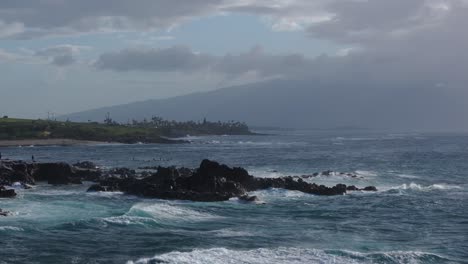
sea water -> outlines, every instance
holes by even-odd
[[[351,184],[360,187],[375,185],[379,191],[375,193],[352,192],[342,196],[325,197],[277,189],[272,189],[254,192],[265,204],[247,204],[234,199],[224,202],[211,203],[147,199],[116,193],[86,193],[89,184],[65,186],[36,185],[32,190],[18,190],[18,197],[11,199],[0,199],[0,208],[13,212],[12,216],[0,218],[0,263],[283,263],[466,263],[468,259],[468,134],[425,134],[409,133],[397,134],[362,132],[269,131],[271,135],[255,136],[226,136],[188,137],[190,144],[174,145],[139,145],[107,144],[88,146],[15,147],[1,149],[4,158],[28,160],[33,154],[38,162],[57,161],[73,162],[90,160],[105,168],[169,165],[197,167],[202,159],[208,158],[233,166],[242,166],[256,177],[274,177],[309,174],[326,170],[356,174],[355,179],[338,173],[308,179],[308,181],[329,185],[340,183]]]

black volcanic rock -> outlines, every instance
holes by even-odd
[[[17,195],[15,191],[12,189],[7,189],[3,186],[0,186],[0,198],[12,198],[16,196]]]
[[[78,164],[82,167],[75,167],[63,162],[47,163],[30,163],[22,161],[0,161],[0,185],[11,185],[16,182],[20,182],[23,186],[34,185],[36,181],[44,181],[50,184],[80,184],[82,180],[93,181],[98,181],[102,175],[101,170],[87,162]],[[95,168],[89,169],[83,167],[93,167]]]
[[[141,179],[131,178],[112,177],[100,181],[99,184],[91,186],[88,191],[122,191],[128,194],[163,199],[173,199],[199,201],[224,201],[234,197],[238,197],[242,200],[247,200],[256,199],[246,195],[247,192],[264,189],[273,188],[280,188],[299,191],[306,193],[318,195],[341,195],[345,194],[347,190],[361,190],[354,186],[348,187],[342,183],[332,187],[306,182],[299,177],[265,178],[256,178],[252,176],[243,168],[231,168],[213,161],[207,160],[203,160],[198,169],[194,172],[185,169],[183,170],[172,167],[158,167],[156,172],[147,177]],[[366,190],[372,190],[372,187],[366,187]]]
[[[368,186],[364,188],[361,190],[366,191],[373,191],[373,192],[377,191],[377,188],[374,186]]]
[[[224,201],[236,196],[243,200],[249,200],[248,192],[271,188],[279,188],[298,191],[316,195],[341,195],[349,191],[377,191],[373,185],[360,189],[354,186],[347,186],[343,184],[338,184],[332,187],[307,182],[298,176],[292,176],[276,178],[257,178],[251,175],[243,168],[232,168],[214,161],[203,160],[198,169],[194,170],[185,168],[167,167],[157,167],[156,173],[149,171],[138,173],[134,170],[126,168],[118,168],[105,172],[96,167],[94,163],[88,162],[77,163],[77,167],[62,162],[52,163],[29,163],[21,161],[0,161],[0,186],[11,185],[15,182],[20,182],[24,187],[39,181],[45,181],[51,184],[80,184],[84,181],[93,181],[98,183],[90,187],[88,191],[100,191],[109,192],[120,191],[129,194],[152,198],[203,201]],[[0,197],[12,197],[17,194],[13,191],[2,187]]]
[[[10,212],[6,211],[3,211],[1,208],[0,210],[0,216],[6,216],[10,215]]]
[[[66,163],[61,162],[59,163],[43,163],[37,164],[37,169],[33,175],[36,181],[46,181],[50,184],[56,184],[54,185],[63,184],[81,184],[81,178],[75,174],[75,168],[70,165]]]
[[[21,161],[8,161],[2,160],[0,163],[0,185],[10,185],[16,182],[21,182],[27,184],[34,184],[35,182],[34,178],[32,174],[35,169],[34,164],[28,163]]]
[[[136,175],[136,171],[131,169],[125,168],[115,168],[113,169],[112,169],[106,173],[106,177],[117,177],[122,178],[135,177]]]

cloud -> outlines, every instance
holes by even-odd
[[[123,72],[130,71],[169,72],[191,73],[198,72],[209,72],[223,75],[229,78],[234,78],[248,74],[254,74],[261,78],[276,77],[290,77],[304,74],[304,70],[311,61],[298,54],[276,55],[265,53],[261,47],[255,47],[246,52],[234,55],[230,54],[219,56],[194,52],[189,47],[183,46],[175,46],[170,48],[160,49],[128,49],[117,52],[106,53],[101,55],[95,63],[96,68]]]
[[[86,46],[68,45],[57,45],[59,46],[54,46],[39,50],[34,53],[35,56],[45,59],[52,64],[58,66],[67,66],[72,64],[77,61],[77,57],[82,50],[87,50],[91,48]]]
[[[257,15],[275,31],[292,31],[303,30],[312,37],[331,40],[340,43],[362,45],[374,45],[387,39],[404,37],[418,31],[437,26],[454,13],[456,9],[467,5],[467,0],[318,0],[314,1],[306,0],[186,0],[182,1],[162,0],[142,0],[134,1],[120,0],[106,1],[84,0],[77,1],[73,0],[2,0],[0,4],[0,38],[32,38],[51,35],[77,34],[95,32],[108,32],[124,30],[146,31],[171,28],[176,25],[198,17],[215,15],[225,13],[244,13]]]
[[[16,52],[8,51],[0,49],[0,62],[16,63],[33,64],[50,64],[61,67],[70,65],[75,63],[79,61],[78,58],[79,55],[82,51],[91,49],[92,47],[75,45],[64,44],[49,47],[42,49],[37,50],[33,50],[21,48]]]
[[[192,0],[182,1],[160,0],[142,0],[134,1],[120,0],[106,1],[84,0],[77,1],[73,0],[46,0],[42,1],[32,0],[2,0],[0,4],[0,37],[23,38],[31,38],[49,35],[75,34],[93,32],[105,32],[119,30],[146,30],[166,28],[195,17],[213,13],[222,4],[223,0]]]

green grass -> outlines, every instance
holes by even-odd
[[[126,125],[109,122],[111,124],[105,124],[93,122],[85,123],[53,121],[51,120],[40,120],[9,118],[0,118],[0,140],[42,139],[56,139],[60,138],[80,140],[129,143],[145,142],[146,143],[174,143],[174,141],[169,140],[165,137],[180,137],[188,134],[193,135],[213,135],[234,134],[241,135],[252,134],[245,123],[233,122],[224,123],[220,122],[209,122],[205,120],[202,122],[192,122],[194,121],[183,122],[169,121],[158,118],[149,122],[135,122],[131,125]]]
[[[94,123],[81,123],[44,120],[18,119],[13,118],[0,118],[0,140],[40,139],[44,139],[63,138],[80,140],[101,141],[131,143],[141,142],[154,143],[163,143],[167,141],[163,136],[159,130],[152,128],[131,127],[122,125],[109,125]]]

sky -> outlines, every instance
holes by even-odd
[[[273,79],[309,80],[312,86],[318,80],[333,80],[338,83],[346,83],[346,89],[353,89],[361,83],[376,83],[374,90],[385,89],[381,94],[391,94],[391,85],[378,86],[378,83],[415,84],[408,93],[417,105],[420,94],[437,89],[447,102],[456,101],[462,111],[468,111],[464,104],[468,98],[468,31],[468,0],[197,0],[0,0],[0,115],[40,118],[46,117],[48,112],[60,115],[98,107],[151,99],[165,98],[224,87]]]

